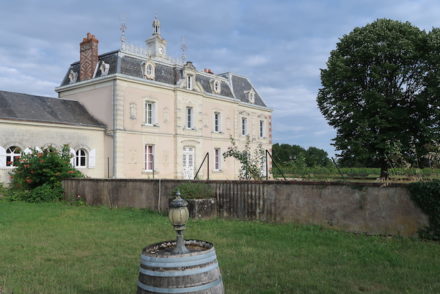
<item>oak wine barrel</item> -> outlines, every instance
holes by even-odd
[[[190,252],[182,254],[172,254],[171,251],[176,245],[176,241],[167,241],[151,245],[143,249],[141,256],[137,294],[158,293],[181,293],[204,294],[224,294],[224,289],[220,271],[214,247],[212,243],[198,240],[185,240],[185,245]]]

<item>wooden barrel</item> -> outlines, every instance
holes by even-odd
[[[195,240],[186,240],[185,245],[191,252],[183,254],[172,254],[171,251],[176,245],[176,241],[167,241],[151,245],[145,248],[141,255],[141,260],[137,292],[138,294],[155,293],[173,293],[224,294],[224,289],[215,251],[213,244],[205,241]]]

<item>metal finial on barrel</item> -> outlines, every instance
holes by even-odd
[[[137,286],[137,294],[164,293],[189,293],[224,294],[224,289],[221,275],[214,247],[212,243],[206,241],[196,240],[184,240],[183,235],[184,230],[189,217],[188,202],[180,197],[180,192],[177,190],[176,198],[171,201],[169,207],[169,219],[177,234],[176,241],[165,241],[147,246],[143,250],[141,256],[141,261]]]
[[[180,197],[180,192],[178,189],[176,193],[176,197],[170,204],[169,215],[169,219],[175,230],[177,235],[176,240],[176,246],[172,253],[175,254],[180,254],[187,253],[190,251],[185,247],[184,234],[185,226],[188,220],[189,216],[189,212],[187,206],[188,206],[188,202]]]

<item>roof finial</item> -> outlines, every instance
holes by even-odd
[[[180,48],[181,50],[181,60],[182,64],[185,64],[187,56],[186,57],[186,52],[188,48],[185,41],[185,37],[183,35],[181,39],[181,44]]]
[[[156,15],[152,24],[153,28],[153,35],[160,35],[160,22],[157,17]]]
[[[126,41],[126,34],[125,34],[127,27],[124,21],[121,24],[120,28],[121,34],[120,38],[121,46],[122,48]]]

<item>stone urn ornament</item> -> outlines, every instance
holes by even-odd
[[[184,231],[189,217],[188,202],[180,197],[180,192],[177,191],[175,199],[170,202],[169,219],[176,232],[176,240],[162,242],[150,245],[144,248],[141,255],[138,284],[137,289],[137,294],[156,293],[182,293],[217,294],[224,293],[223,283],[213,243],[205,241],[197,240],[184,240]]]

